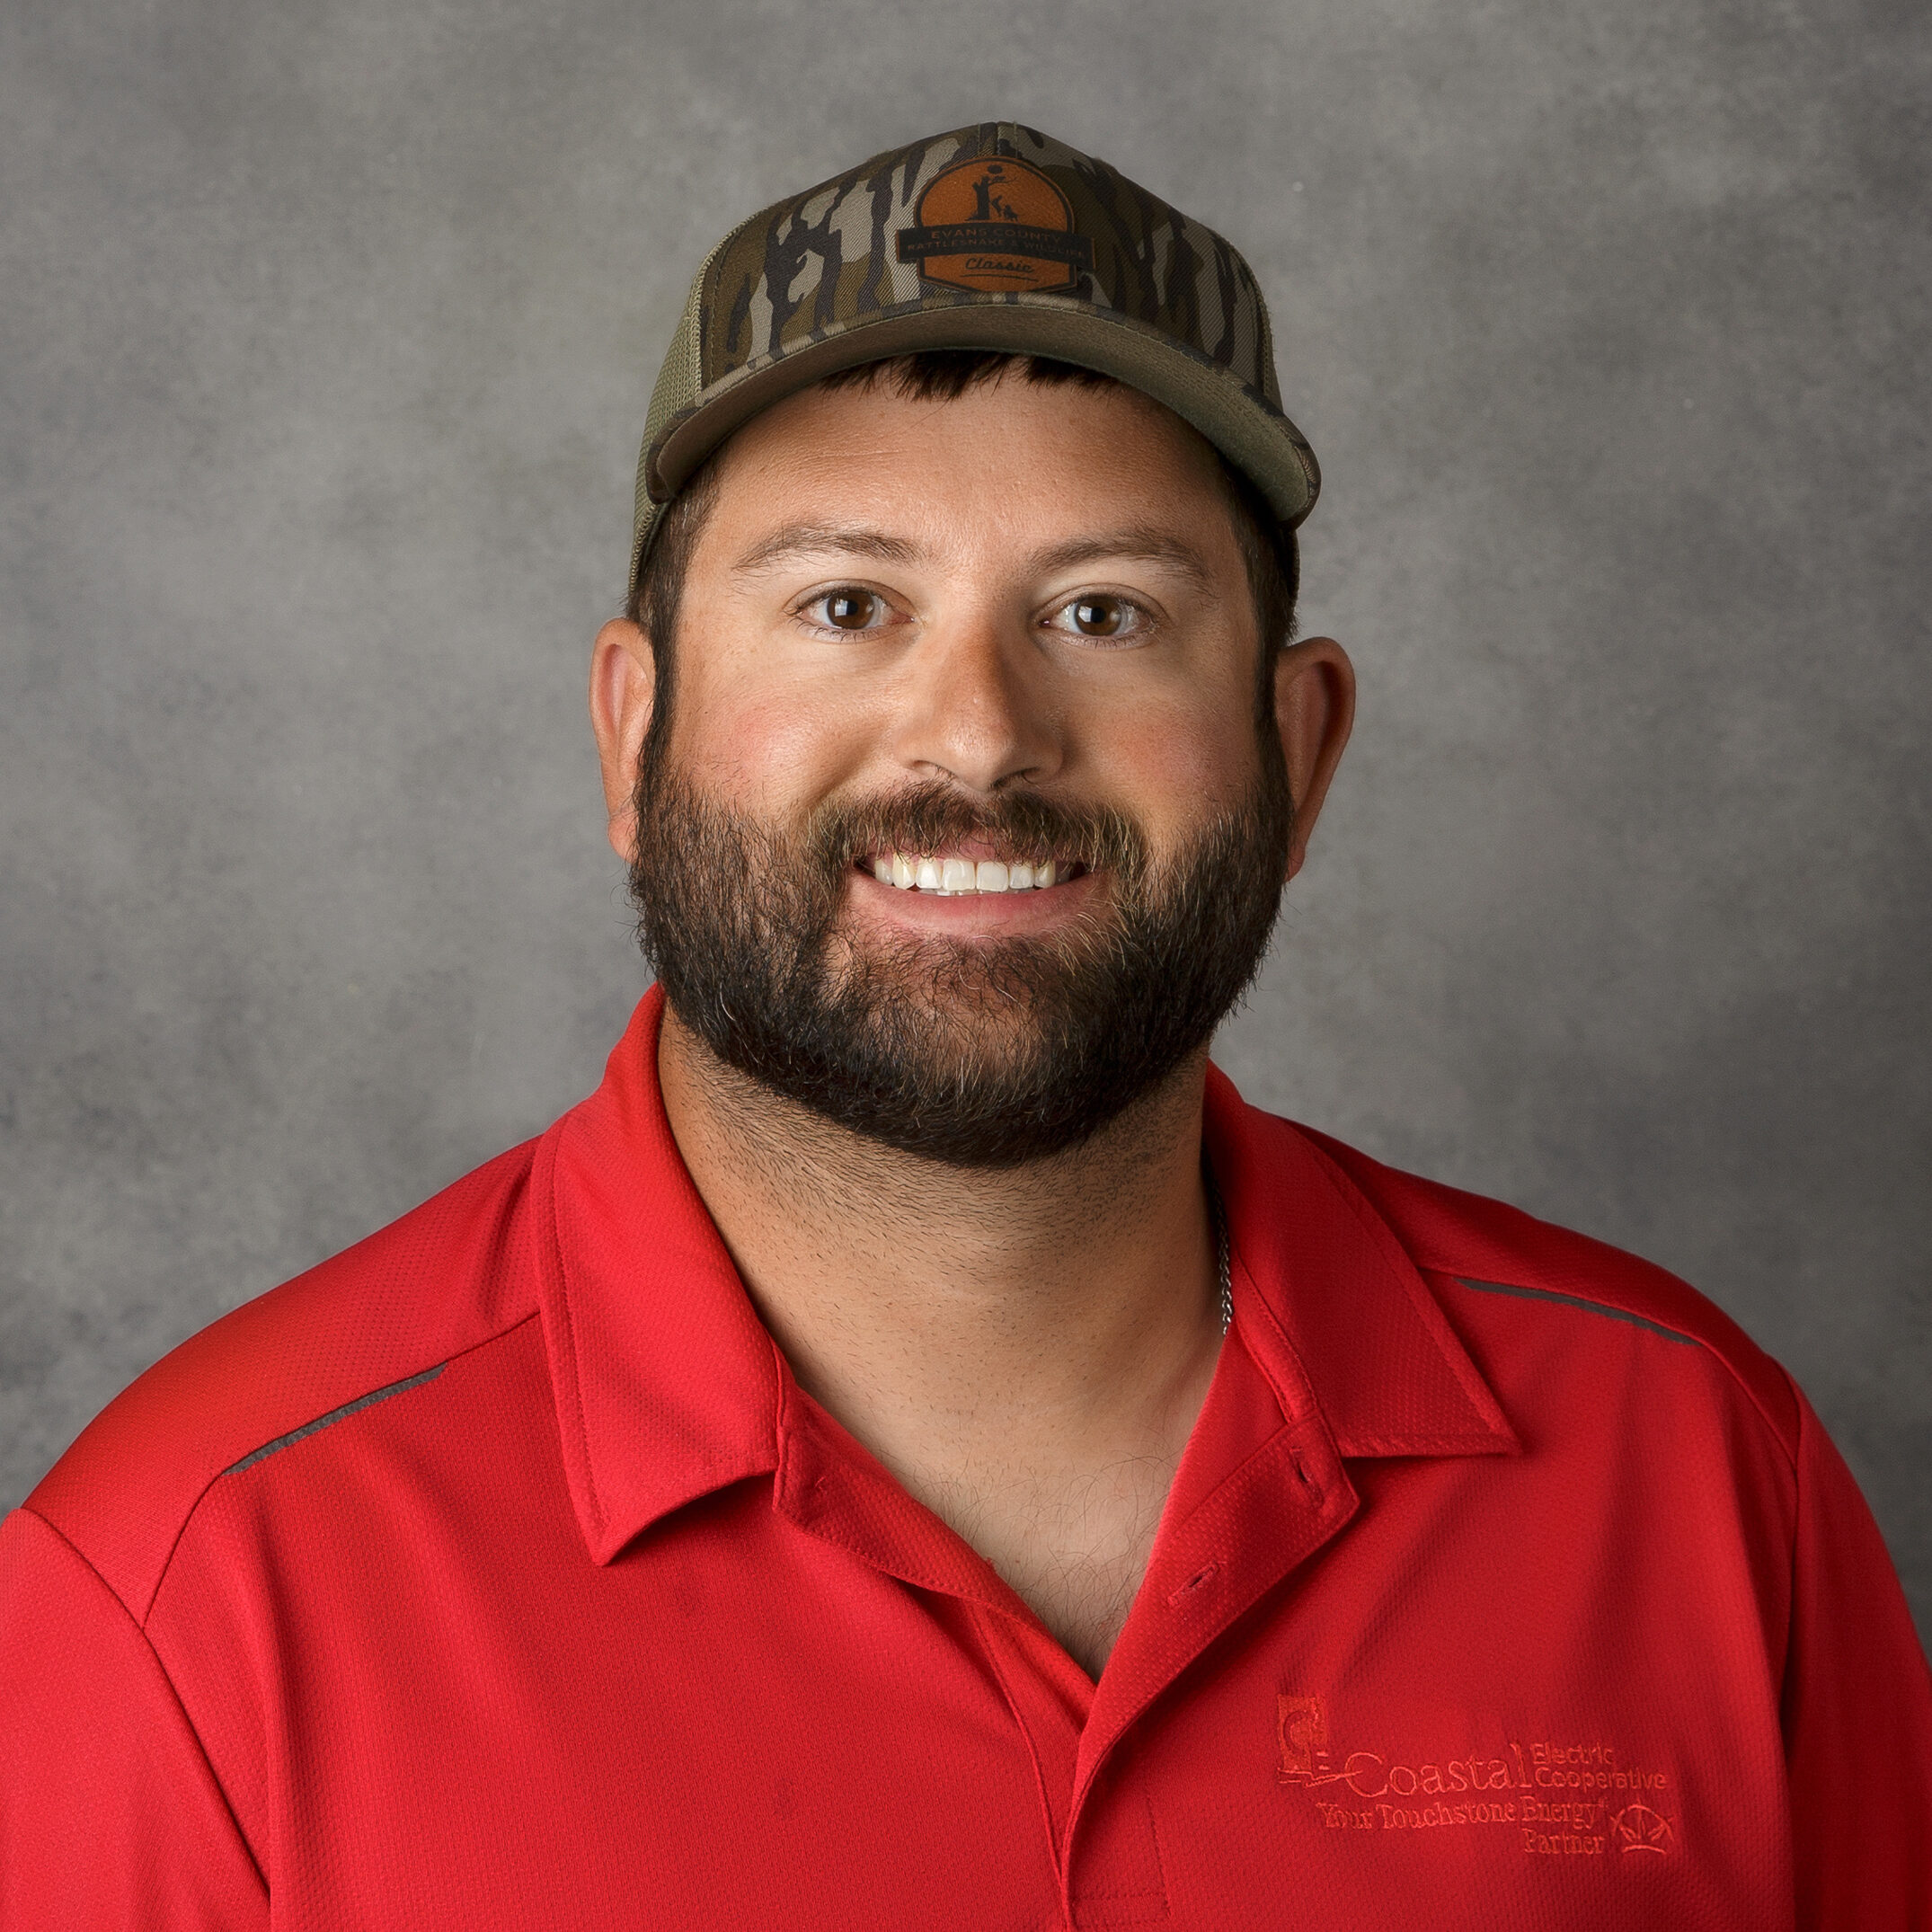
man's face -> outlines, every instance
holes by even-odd
[[[1289,864],[1289,784],[1272,714],[1257,727],[1258,637],[1248,575],[1214,456],[1174,416],[1129,389],[1032,385],[1012,374],[950,402],[912,400],[887,387],[806,391],[758,417],[728,445],[683,587],[669,729],[654,733],[639,773],[631,882],[671,1011],[726,1061],[834,1121],[890,1144],[962,1166],[1006,1165],[1077,1143],[1201,1050],[1261,960]]]

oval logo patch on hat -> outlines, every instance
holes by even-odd
[[[1074,231],[1071,206],[1058,187],[1043,173],[1016,159],[995,155],[954,166],[935,177],[921,195],[915,213],[917,226],[900,232],[896,242],[900,261],[917,263],[927,280],[981,292],[1045,291],[1070,288],[1079,269],[1092,269],[1094,253],[1091,239]]]

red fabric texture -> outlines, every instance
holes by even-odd
[[[1212,1075],[1207,1141],[1232,1228],[1235,1325],[1165,1513],[1145,1582],[1097,1686],[987,1565],[800,1390],[751,1309],[675,1149],[657,1090],[653,994],[580,1107],[384,1232],[204,1331],[126,1391],[0,1529],[0,1925],[152,1928],[1882,1928],[1932,1926],[1932,1682],[1882,1543],[1851,1479],[1790,1380],[1711,1306],[1659,1270],[1494,1204],[1415,1180],[1249,1107]]]

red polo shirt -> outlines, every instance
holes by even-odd
[[[986,1564],[802,1394],[752,1311],[670,1138],[655,1077],[656,996],[649,997],[585,1103],[368,1242],[217,1323],[148,1372],[100,1417],[0,1533],[0,1923],[16,1928],[1779,1928],[1927,1923],[1932,1685],[1884,1550],[1852,1482],[1789,1378],[1707,1303],[1657,1269],[1510,1210],[1402,1175],[1246,1105],[1213,1075],[1207,1141],[1231,1221],[1235,1320],[1128,1622],[1096,1686]]]

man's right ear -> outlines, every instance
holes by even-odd
[[[628,864],[634,855],[636,831],[634,794],[643,746],[652,714],[655,687],[654,660],[648,638],[639,625],[625,618],[614,618],[602,626],[593,644],[589,696],[591,723],[597,740],[608,820],[607,837],[614,851]]]

